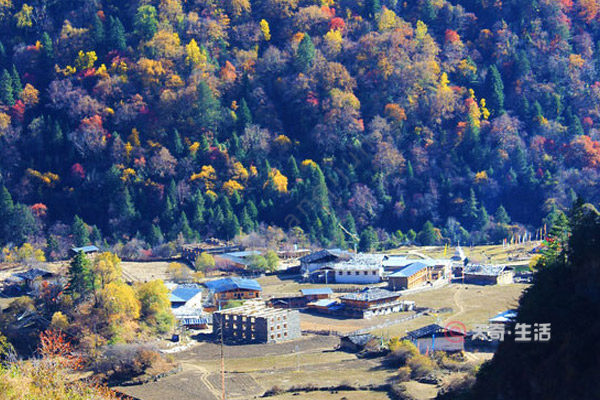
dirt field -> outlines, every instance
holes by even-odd
[[[121,265],[123,272],[123,278],[128,282],[145,282],[158,279],[166,281],[171,279],[167,271],[169,263],[167,262],[135,262],[123,261]]]
[[[391,398],[385,393],[378,392],[354,391],[337,391],[333,392],[323,391],[325,392],[317,391],[308,393],[302,392],[294,392],[266,398],[272,400],[295,400],[300,399],[323,400],[339,400],[343,399],[350,400],[387,400]]]

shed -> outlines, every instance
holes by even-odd
[[[321,299],[326,299],[330,297],[333,293],[332,289],[328,287],[324,287],[321,288],[300,289],[301,294],[306,300],[311,301]]]
[[[70,254],[72,257],[79,253],[80,252],[82,252],[87,255],[93,254],[99,252],[99,248],[97,246],[93,245],[87,245],[89,246],[75,247],[71,248],[70,250]]]
[[[340,349],[344,351],[353,352],[358,352],[363,351],[368,344],[373,341],[378,339],[374,335],[367,333],[363,334],[358,334],[345,336],[341,338],[340,343]]]
[[[417,347],[421,353],[426,353],[436,351],[445,351],[449,352],[464,351],[464,340],[466,333],[459,330],[451,329],[435,324],[431,324],[415,330],[407,332],[406,339],[410,340]]]
[[[262,290],[261,286],[256,280],[236,277],[230,277],[206,282],[204,284],[210,291],[216,302],[237,299],[250,299],[259,298]]]
[[[184,306],[191,307],[197,307],[201,308],[202,304],[202,289],[198,285],[194,284],[182,284],[173,289],[170,295],[171,308],[176,308]]]

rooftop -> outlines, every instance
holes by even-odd
[[[206,282],[204,284],[207,288],[213,292],[218,293],[226,291],[237,290],[241,289],[244,290],[251,290],[262,291],[260,284],[256,280],[236,277],[229,277],[225,278]]]
[[[487,276],[496,276],[501,274],[506,268],[505,266],[497,265],[488,265],[472,264],[468,264],[464,269],[464,274],[476,275]]]
[[[377,254],[354,254],[350,259],[342,261],[336,263],[334,267],[336,269],[369,269],[371,270],[380,268],[383,260],[383,255]]]
[[[329,295],[333,293],[332,289],[328,287],[324,287],[322,288],[314,288],[300,289],[300,293],[301,292],[303,296],[318,295]]]
[[[193,284],[186,284],[184,285],[179,285],[171,292],[170,297],[170,302],[187,302],[203,290],[197,285]]]
[[[217,311],[216,310],[214,314],[234,315],[250,317],[263,317],[280,316],[287,315],[292,312],[294,312],[294,310],[267,307],[265,303],[261,302],[249,301],[245,305],[228,309]]]
[[[399,293],[375,287],[376,288],[367,288],[357,293],[352,293],[343,296],[339,298],[343,300],[360,301],[373,301],[391,298],[397,298],[401,295]]]
[[[364,346],[370,341],[374,339],[376,339],[376,337],[371,334],[367,333],[365,334],[359,334],[346,336],[341,339],[343,340],[347,340],[356,345],[360,346]]]
[[[427,264],[423,262],[413,262],[404,268],[390,275],[390,277],[409,277],[417,273],[425,268],[427,268]]]
[[[337,301],[333,299],[323,299],[316,301],[308,304],[309,306],[322,307],[329,308],[332,306],[337,304]]]
[[[89,253],[96,252],[100,251],[98,247],[93,245],[88,245],[90,246],[77,247],[71,248],[71,251],[75,253],[79,253],[80,251],[84,253]]]
[[[302,263],[312,263],[317,261],[323,258],[330,257],[341,259],[348,259],[352,256],[349,252],[336,248],[334,249],[326,249],[314,252],[299,259]]]
[[[13,274],[13,276],[27,280],[33,280],[39,277],[47,277],[53,275],[51,272],[46,270],[37,268],[33,268],[25,272],[21,272]]]
[[[498,314],[491,318],[489,320],[490,323],[506,323],[513,322],[517,316],[517,311],[512,309],[511,310],[507,310]]]
[[[407,336],[412,339],[416,339],[429,336],[436,335],[443,335],[447,333],[452,333],[453,336],[465,336],[465,332],[459,331],[460,330],[448,329],[436,324],[431,324],[412,331],[407,332]]]

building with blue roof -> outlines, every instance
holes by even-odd
[[[181,307],[192,308],[202,308],[202,289],[198,285],[194,284],[182,284],[178,285],[171,291],[170,296],[171,307],[174,309]]]
[[[388,276],[389,281],[389,285],[393,290],[404,289],[408,289],[422,285],[427,282],[427,276],[428,264],[421,262],[414,262]]]
[[[237,277],[229,277],[221,279],[205,282],[204,284],[209,290],[211,295],[216,303],[230,300],[251,299],[260,298],[262,290],[261,286],[256,280]]]
[[[76,255],[80,252],[82,252],[87,255],[93,254],[99,252],[99,248],[97,246],[93,245],[87,245],[89,246],[75,247],[71,248],[70,250],[71,256],[75,256]]]

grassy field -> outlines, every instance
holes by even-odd
[[[466,246],[462,247],[466,257],[473,262],[484,263],[528,264],[531,257],[530,251],[534,248],[538,246],[541,242],[531,242],[527,243],[503,247],[502,245]],[[445,246],[403,246],[388,252],[391,254],[422,254],[434,258],[449,258],[454,254],[455,248],[449,246],[445,256],[444,253]]]

